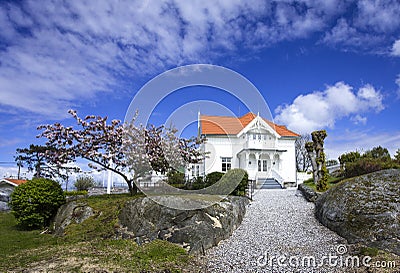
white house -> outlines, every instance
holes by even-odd
[[[239,118],[235,117],[199,115],[199,133],[206,138],[206,142],[202,146],[203,151],[208,153],[201,166],[191,166],[190,176],[203,175],[214,171],[225,172],[232,168],[241,168],[247,170],[250,179],[258,180],[269,178],[273,178],[283,186],[283,184],[292,183],[296,184],[295,140],[300,136],[282,125],[278,125],[253,113],[248,113]]]
[[[3,178],[1,179],[0,180],[0,211],[5,211],[9,210],[8,203],[10,196],[16,187],[26,182],[27,182],[27,180],[15,179],[7,178]]]

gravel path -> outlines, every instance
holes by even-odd
[[[207,264],[207,272],[340,272],[349,272],[350,268],[334,266],[335,260],[340,266],[340,256],[344,261],[349,254],[340,255],[347,247],[344,239],[320,224],[314,217],[314,204],[306,201],[297,190],[260,190],[256,194],[252,203],[248,206],[246,215],[241,225],[230,238],[222,242],[217,246],[207,251],[203,261]],[[338,255],[337,259],[332,259],[330,264],[325,256],[330,255],[334,256]],[[315,258],[316,266],[312,266],[312,258],[308,260],[307,255]],[[282,255],[279,266],[276,258]],[[324,266],[318,266],[323,260]]]

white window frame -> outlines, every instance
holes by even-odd
[[[221,168],[222,172],[225,172],[231,169],[232,165],[232,157],[221,157]]]

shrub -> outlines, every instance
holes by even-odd
[[[185,174],[181,172],[174,170],[172,170],[167,173],[167,183],[171,185],[177,185],[184,184],[185,182]]]
[[[81,191],[71,191],[65,192],[65,195],[68,196],[72,196],[83,195],[87,195],[88,193],[88,191],[87,190],[83,190]]]
[[[187,189],[193,190],[197,190],[202,189],[207,187],[207,185],[204,180],[203,177],[199,176],[198,177],[194,177],[191,182],[190,185],[188,185]]]
[[[74,185],[77,189],[77,191],[86,191],[90,188],[94,186],[95,186],[95,182],[93,178],[94,177],[88,176],[81,176],[77,178],[74,184]]]
[[[205,178],[205,183],[207,186],[207,187],[212,185],[219,181],[222,177],[225,174],[221,172],[213,172],[208,174],[207,174]]]
[[[383,169],[383,163],[379,161],[366,158],[362,158],[354,162],[351,162],[346,164],[345,173],[345,177],[349,178],[381,170]]]
[[[56,182],[52,180],[43,178],[35,178],[17,187],[12,194],[10,204],[18,225],[24,228],[40,228],[48,226],[60,206],[65,203],[65,195],[60,185]]]
[[[239,196],[244,196],[246,190],[248,186],[248,175],[246,171],[242,169],[232,169],[227,171],[225,175],[224,174],[218,183],[218,184],[214,185],[215,187],[214,192],[221,195],[228,194]],[[232,181],[238,181],[240,178],[240,181],[233,191],[231,189],[231,185]]]
[[[246,190],[248,187],[248,172],[242,169],[233,169],[228,171],[232,171],[237,172],[237,175],[243,176],[241,182],[240,182],[232,193],[232,195],[239,196],[245,196],[246,192]]]

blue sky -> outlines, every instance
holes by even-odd
[[[0,162],[12,162],[17,148],[41,142],[35,138],[37,125],[58,121],[72,123],[67,113],[68,108],[76,109],[80,115],[95,114],[123,119],[130,102],[141,86],[158,74],[181,65],[203,63],[224,66],[237,72],[249,79],[261,92],[269,106],[275,121],[301,133],[306,133],[316,129],[325,129],[329,132],[325,147],[330,158],[335,158],[343,152],[357,149],[365,150],[381,144],[393,153],[400,147],[400,22],[400,1],[341,1],[337,0],[303,1],[230,1],[100,1],[94,2],[84,1],[0,1]],[[161,119],[171,112],[178,102],[186,103],[199,98],[223,102],[236,114],[244,114],[239,102],[230,99],[216,91],[208,90],[200,94],[193,87],[162,103],[157,112]],[[15,172],[13,165],[1,164],[0,175]],[[205,109],[200,109],[204,114],[211,114]]]

